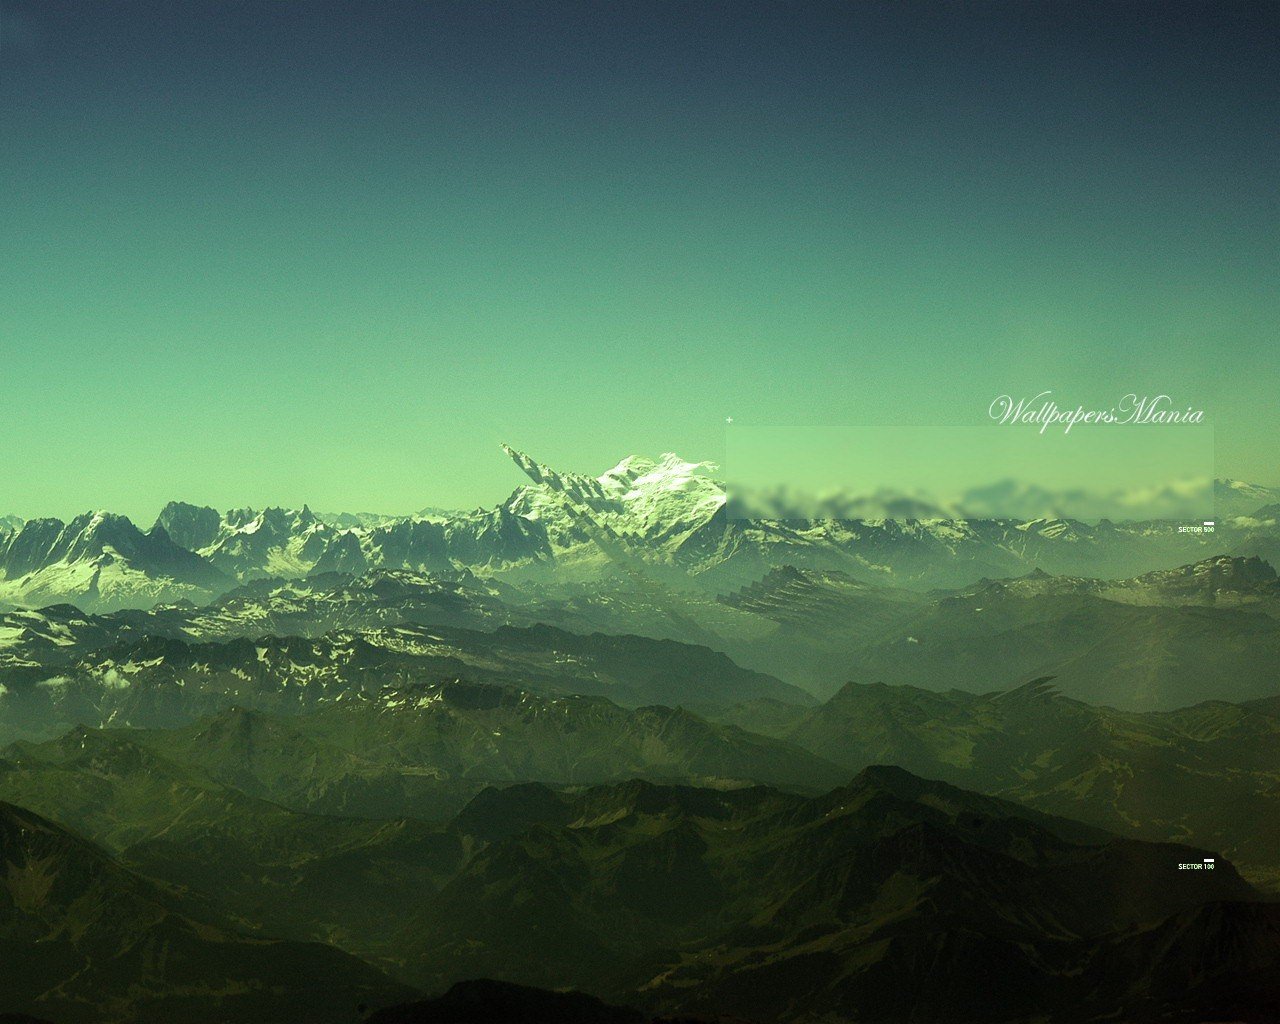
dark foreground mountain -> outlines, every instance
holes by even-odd
[[[1257,959],[1211,962],[1193,982],[1170,983],[1152,954],[1190,959],[1193,944],[1234,933],[1264,955],[1277,956],[1277,910],[1249,906],[1255,894],[1224,861],[1213,870],[1180,871],[1179,864],[1204,862],[1205,851],[1113,839],[1103,832],[883,767],[823,797],[807,800],[758,789],[724,793],[637,784],[536,799],[526,790],[477,798],[455,827],[492,838],[399,934],[400,949],[422,951],[404,965],[409,975],[432,987],[454,976],[489,975],[524,984],[579,987],[610,997],[632,993],[664,1012],[715,1012],[765,1020],[965,1021],[1066,1020],[1152,1012],[1183,1020],[1233,991],[1230,1011],[1260,1019],[1278,982]]]
[[[1085,704],[1059,695],[1050,679],[1040,679],[1014,690],[977,694],[959,690],[936,692],[913,687],[849,684],[819,708],[806,710],[764,701],[743,706],[725,717],[743,727],[790,741],[851,770],[875,763],[895,763],[915,772],[1009,798],[1134,837],[1192,842],[1225,852],[1253,877],[1273,885],[1280,875],[1280,698],[1234,704],[1209,702],[1170,712],[1135,713]]]
[[[459,839],[434,825],[410,818],[372,819],[373,806],[361,807],[361,817],[303,814],[225,785],[198,769],[166,758],[128,738],[82,729],[41,747],[13,749],[0,759],[0,796],[38,812],[94,840],[131,869],[196,894],[208,904],[223,907],[238,921],[251,921],[267,934],[301,940],[320,940],[357,951],[399,913],[407,894],[430,893],[461,864],[463,852]]]
[[[583,993],[550,991],[489,980],[476,980],[455,984],[441,997],[379,1010],[370,1016],[365,1024],[645,1024],[647,1018],[636,1010],[610,1005]]]
[[[376,1011],[364,1024],[754,1024],[744,1019],[705,1015],[651,1016],[630,1008],[612,1005],[585,994],[571,991],[553,991],[486,979],[479,979],[455,984],[443,996]],[[24,1020],[11,1024],[43,1024]],[[0,1024],[7,1024],[1,1016]]]
[[[477,976],[550,989],[573,988],[650,1015],[727,1015],[756,1020],[913,1021],[1266,1020],[1277,996],[1278,908],[1262,903],[1229,862],[1204,849],[1118,839],[1102,830],[887,768],[873,768],[824,796],[804,797],[762,787],[723,790],[633,782],[566,791],[534,784],[483,791],[447,824],[364,822],[299,815],[222,786],[144,750],[70,736],[57,757],[11,768],[33,798],[57,799],[87,827],[112,836],[136,871],[165,875],[201,913],[173,910],[174,891],[121,868],[100,851],[25,812],[11,811],[6,850],[10,961],[34,965],[13,980],[30,986],[13,1008],[64,1020],[44,972],[81,970],[77,935],[94,944],[83,989],[58,988],[57,1000],[81,999],[84,1012],[64,1019],[338,1020],[357,1002],[382,998],[389,991],[376,972],[330,949],[319,978],[310,944],[235,938],[224,919],[269,934],[322,934],[428,992]],[[590,1013],[614,1013],[586,1000],[501,991],[495,998]],[[472,1011],[495,996],[492,986],[458,990],[435,1009]],[[147,958],[163,926],[167,957]],[[269,990],[265,979],[283,963],[288,978]],[[255,951],[250,970],[238,958],[242,942]],[[183,1012],[199,996],[209,1016]]]
[[[288,1020],[350,1022],[369,1006],[404,998],[410,991],[362,962],[325,945],[267,940],[240,934],[213,911],[120,867],[105,852],[40,817],[6,803],[0,806],[0,1010],[28,1013],[64,1024],[120,1022],[266,1022]]]

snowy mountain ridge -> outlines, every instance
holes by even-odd
[[[175,501],[167,505],[147,534],[126,518],[98,510],[71,520],[35,519],[0,532],[0,604],[29,606],[69,601],[92,611],[186,600],[200,603],[257,579],[301,579],[326,572],[355,576],[372,570],[446,574],[466,571],[520,585],[578,585],[608,576],[645,577],[719,592],[743,585],[782,565],[844,572],[858,579],[919,588],[963,586],[985,578],[1016,577],[1039,565],[1054,574],[1129,577],[1223,554],[1260,557],[1275,562],[1280,554],[1277,518],[1223,517],[1216,534],[1181,534],[1166,521],[1087,523],[1063,517],[1011,519],[900,515],[809,520],[732,518],[714,465],[666,453],[658,458],[631,455],[598,476],[558,471],[507,445],[502,449],[530,480],[497,506],[462,512],[432,510],[422,515],[369,520],[367,525],[336,526],[308,507],[216,510]],[[1257,485],[1219,479],[1214,490],[1261,515],[1251,503],[1280,493]],[[1039,493],[1008,482],[994,487],[1000,496]],[[919,502],[897,508],[928,510]]]
[[[225,590],[232,581],[200,556],[175,543],[161,525],[144,534],[128,518],[105,511],[86,512],[67,523],[51,518],[28,520],[15,532],[0,539],[0,603],[35,606],[67,601],[99,609],[144,606],[163,601],[207,601]]]

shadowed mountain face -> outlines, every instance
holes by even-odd
[[[145,534],[125,517],[105,512],[86,513],[67,523],[51,518],[27,521],[6,534],[0,532],[0,606],[24,605],[30,607],[73,600],[82,608],[105,610],[126,607],[148,607],[161,602],[180,600],[205,601],[225,591],[232,580],[199,556],[176,543],[159,526]]]
[[[1280,758],[1280,706],[1275,698],[1241,704],[1211,702],[1165,713],[1131,713],[1062,698],[1047,678],[1008,692],[977,694],[956,690],[940,693],[915,688],[849,684],[823,706],[808,711],[766,702],[744,705],[724,717],[742,726],[785,739],[852,770],[874,763],[889,763],[1099,825],[1116,832],[1145,838],[1189,841],[1221,850],[1269,885],[1280,878]]]
[[[120,867],[100,849],[25,810],[0,803],[0,957],[0,1007],[66,1022],[277,1020],[352,1021],[363,1006],[403,998],[410,991],[357,960],[324,945],[265,940],[238,933],[207,905],[189,900]]]
[[[1154,963],[1138,964],[1139,950],[1157,948],[1186,923],[1189,932],[1242,929],[1261,950],[1275,949],[1275,912],[1212,908],[1253,895],[1228,864],[1211,871],[1180,872],[1178,863],[1202,860],[1203,853],[1175,846],[1115,841],[1095,830],[887,769],[875,769],[822,798],[804,800],[756,790],[728,794],[632,785],[546,801],[517,828],[477,853],[401,933],[401,948],[424,950],[405,967],[430,985],[443,980],[442,967],[548,986],[572,984],[620,994],[637,986],[651,1005],[669,1010],[710,1010],[766,1020],[811,1019],[823,1015],[879,1021],[1078,1020],[1141,1004]],[[506,820],[499,795],[459,817],[459,827],[477,829]],[[1156,1010],[1175,1018],[1199,999],[1195,984],[1175,996],[1156,996]],[[1203,983],[1217,993],[1232,983],[1237,966],[1221,965]],[[518,791],[508,801],[528,810],[531,795]]]
[[[489,980],[478,980],[455,984],[441,997],[384,1009],[371,1015],[365,1024],[644,1024],[646,1017],[635,1010],[610,1005],[584,994],[571,992],[554,992]]]
[[[227,785],[190,763],[180,763],[124,737],[78,729],[55,743],[10,751],[0,759],[0,794],[89,836],[133,869],[201,895],[205,903],[225,908],[235,919],[256,921],[271,935],[341,944],[359,950],[364,935],[384,931],[386,920],[398,913],[408,892],[431,892],[460,861],[463,852],[459,839],[421,821],[402,817],[379,820],[297,813]],[[306,763],[300,759],[288,766],[296,774]],[[307,780],[296,776],[292,781],[303,791]],[[364,815],[379,808],[370,800]]]
[[[1230,1006],[1240,1019],[1251,1021],[1274,992],[1274,977],[1259,968],[1276,954],[1277,918],[1225,859],[1204,870],[1205,849],[1118,839],[1100,829],[888,768],[869,768],[847,785],[813,798],[762,787],[711,789],[633,781],[592,788],[553,789],[537,783],[485,790],[443,824],[298,814],[213,778],[243,759],[240,785],[264,787],[274,768],[308,762],[322,778],[329,759],[346,757],[316,714],[272,724],[236,714],[176,734],[74,732],[56,743],[10,749],[0,772],[0,793],[39,807],[107,845],[134,871],[182,888],[207,919],[228,920],[291,940],[271,948],[308,950],[297,941],[322,938],[430,992],[477,975],[550,988],[573,987],[656,1013],[706,1012],[762,1020],[803,1020],[818,1015],[893,1022],[921,1019],[1017,1021],[1101,1019],[1118,1011],[1188,1021],[1187,1007]],[[1219,943],[1248,952],[1200,971],[1191,987],[1172,985],[1165,963],[1189,963]],[[113,864],[109,887],[166,892]],[[246,1001],[225,1019],[266,1022],[273,1004]],[[408,735],[392,731],[381,742],[415,760]],[[44,885],[20,880],[15,899]],[[316,719],[313,737],[299,731]]]
[[[537,781],[559,786],[589,784],[637,777],[723,786],[763,782],[815,793],[844,775],[833,765],[793,745],[706,720],[686,711],[657,706],[627,711],[606,700],[572,696],[549,698],[514,689],[456,683],[386,691],[373,698],[340,700],[304,716],[272,717],[237,708],[175,731],[77,729],[54,742],[12,745],[0,761],[0,792],[80,826],[82,819],[63,804],[44,805],[34,793],[78,795],[97,813],[108,813],[112,803],[97,794],[101,781],[74,782],[75,774],[45,790],[41,773],[82,772],[117,783],[135,782],[130,767],[150,773],[143,781],[151,786],[160,760],[191,767],[230,788],[301,811],[372,817],[410,815],[439,818],[456,810],[485,785]],[[181,805],[136,808],[138,822],[163,821]],[[126,767],[120,771],[98,768],[118,762]]]

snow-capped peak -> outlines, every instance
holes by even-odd
[[[673,453],[664,453],[659,461],[641,456],[630,456],[597,479],[605,489],[619,488],[623,490],[622,501],[636,500],[653,491],[686,492],[697,489],[714,488],[723,496],[723,487],[712,479],[711,475],[718,467],[712,462],[690,462]]]
[[[725,503],[724,486],[711,477],[715,465],[705,462],[690,462],[668,452],[658,460],[634,454],[598,477],[556,472],[504,444],[503,449],[530,478],[533,484],[515,492],[504,507],[513,513],[545,524],[549,538],[560,548],[592,543],[609,548],[616,558],[619,543],[635,555],[664,557],[708,523]],[[645,542],[642,549],[634,546],[640,541]]]

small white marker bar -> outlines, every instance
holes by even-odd
[[[1210,857],[1208,858],[1204,858],[1204,863],[1213,863],[1215,862],[1215,858]]]
[[[1202,525],[1205,526],[1214,526],[1216,522],[1212,521],[1203,521]]]

